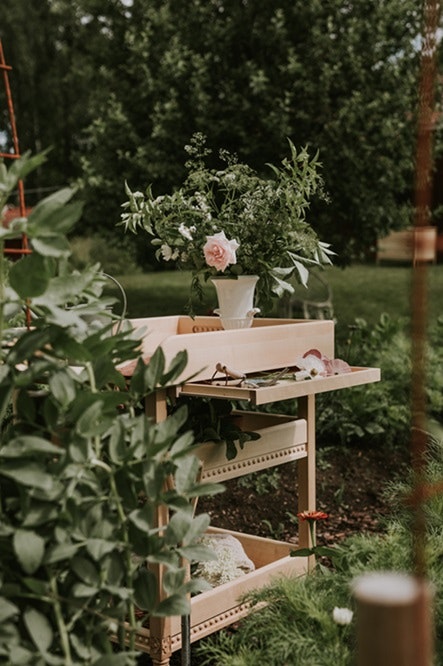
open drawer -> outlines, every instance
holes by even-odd
[[[279,576],[294,576],[306,574],[308,567],[308,560],[304,557],[291,557],[288,553],[295,547],[287,543],[240,533],[212,528],[208,531],[223,534],[231,534],[240,541],[247,555],[255,564],[255,570],[231,581],[213,588],[192,598],[191,603],[191,642],[196,641],[225,627],[246,616],[249,611],[249,605],[241,602],[242,597],[250,591],[263,587]],[[181,648],[181,622],[180,617],[171,617],[171,645],[173,653]],[[138,630],[136,644],[137,648],[149,652],[150,638],[149,627],[143,627]]]
[[[222,380],[216,383],[200,382],[190,382],[177,389],[181,394],[192,396],[201,396],[248,401],[253,405],[260,405],[283,400],[299,398],[303,396],[343,389],[380,381],[381,373],[379,368],[352,367],[350,372],[326,377],[296,381],[291,379],[281,379],[273,386],[263,386],[259,388],[250,388],[246,386],[232,386],[224,384]]]
[[[260,439],[245,442],[243,448],[237,447],[238,451],[237,456],[231,460],[227,460],[225,450],[225,444],[218,442],[208,442],[201,444],[195,452],[202,462],[202,481],[220,482],[302,458],[307,456],[307,427],[306,420],[287,416],[244,411],[234,413],[235,422],[242,430],[256,432],[260,435]]]

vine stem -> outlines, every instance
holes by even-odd
[[[59,600],[56,578],[51,575],[50,581],[51,589],[53,597],[52,602],[57,624],[59,630],[61,643],[62,645],[65,658],[65,666],[73,666],[73,664],[67,627],[64,621],[62,611]]]
[[[125,546],[125,553],[124,558],[125,560],[126,584],[129,590],[132,586],[131,571],[132,565],[130,553],[130,543],[127,525],[127,520],[118,490],[115,482],[115,478],[112,470],[111,469],[110,480],[111,492],[114,498],[122,531],[122,540]],[[135,651],[135,633],[136,625],[135,606],[132,599],[129,603],[128,613],[129,615],[130,632],[129,645],[131,651]]]
[[[128,589],[132,588],[132,582],[130,574],[132,565],[130,554],[130,542],[127,527],[127,521],[120,495],[117,488],[113,471],[107,464],[103,464],[101,468],[108,472],[110,485],[111,495],[114,500],[122,532],[122,540],[124,544],[125,552],[124,557],[126,565],[125,568],[126,574],[125,576]],[[130,627],[131,626],[129,647],[131,651],[135,651],[135,634],[136,622],[134,601],[130,601],[128,610]],[[92,393],[98,393],[92,363],[88,362],[85,365],[88,375]],[[94,449],[97,460],[101,461],[101,439],[99,435],[94,436]]]
[[[91,389],[91,393],[95,394],[98,393],[95,377],[92,364],[89,361],[85,363],[85,367],[88,376]],[[101,443],[99,435],[95,435],[93,438],[94,447],[95,455],[98,460],[100,459],[101,451]]]

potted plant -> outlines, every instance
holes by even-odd
[[[147,232],[157,249],[157,257],[192,272],[191,293],[188,308],[192,314],[194,297],[202,297],[202,280],[218,277],[257,276],[257,303],[264,311],[270,308],[273,297],[280,297],[286,292],[293,293],[293,288],[289,280],[292,276],[303,285],[307,284],[310,268],[331,263],[332,252],[328,244],[322,242],[305,218],[313,195],[323,196],[323,183],[319,170],[318,154],[311,158],[306,149],[298,151],[290,140],[290,157],[283,160],[280,166],[268,165],[270,178],[263,177],[225,150],[219,150],[223,168],[210,168],[207,163],[211,151],[206,147],[206,136],[196,132],[185,149],[190,157],[186,163],[187,175],[181,187],[169,194],[154,196],[151,185],[145,192],[132,192],[126,182],[127,200],[124,204],[120,225],[135,233],[141,230]]]

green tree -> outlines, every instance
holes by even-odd
[[[202,130],[213,147],[226,147],[260,170],[268,161],[278,161],[285,154],[287,136],[297,145],[309,144],[313,150],[319,149],[330,203],[312,211],[311,220],[325,240],[331,241],[343,260],[363,254],[379,234],[407,223],[414,156],[414,115],[417,85],[417,36],[422,16],[415,0],[364,1],[322,0],[271,3],[260,0],[223,0],[178,2],[136,0],[133,5],[126,35],[127,60],[122,66],[126,73],[120,86],[90,130],[91,150],[83,162],[86,190],[93,199],[95,182],[99,181],[109,203],[122,189],[123,174],[135,188],[144,188],[151,181],[158,190],[178,183],[183,176],[184,146],[194,130]],[[110,224],[120,215],[117,207],[106,217]],[[119,157],[111,163],[112,145]],[[102,218],[96,197],[96,219]]]
[[[318,148],[331,203],[312,209],[310,220],[322,238],[332,242],[342,261],[365,253],[378,236],[409,221],[414,156],[418,58],[417,47],[421,24],[421,6],[414,0],[281,0],[277,3],[266,0],[134,0],[129,4],[119,0],[4,0],[0,8],[1,36],[27,34],[15,44],[8,43],[10,64],[34,77],[35,96],[20,83],[25,108],[36,117],[19,116],[19,129],[26,137],[33,127],[42,147],[54,145],[52,179],[80,177],[86,202],[83,229],[114,232],[124,195],[125,178],[133,189],[144,189],[149,182],[160,192],[183,181],[185,156],[183,148],[195,131],[204,132],[212,148],[225,147],[259,171],[267,162],[278,163],[286,153],[288,136],[296,146],[309,145],[314,153]]]
[[[12,68],[9,78],[12,91],[21,151],[30,150],[34,152],[52,148],[46,168],[32,174],[27,185],[31,191],[27,199],[31,203],[38,199],[42,188],[56,188],[79,176],[79,155],[87,152],[83,131],[94,119],[98,103],[106,99],[111,84],[107,72],[108,66],[114,72],[122,56],[122,35],[126,20],[125,7],[120,0],[15,0],[4,0],[0,5],[0,34],[6,61]],[[32,190],[36,188],[40,190],[34,198]]]

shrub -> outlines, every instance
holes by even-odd
[[[135,244],[132,238],[122,238],[110,233],[99,236],[93,235],[88,237],[76,236],[71,239],[72,259],[73,266],[80,269],[92,263],[100,263],[102,270],[106,273],[113,275],[130,275],[140,273],[142,268],[138,267]]]
[[[134,635],[139,622],[150,616],[180,615],[189,612],[188,594],[202,588],[198,581],[187,582],[186,560],[208,558],[208,552],[195,542],[210,522],[207,515],[194,516],[192,498],[221,488],[197,483],[199,461],[191,454],[193,439],[190,431],[178,434],[187,417],[185,408],[158,424],[153,424],[139,407],[149,394],[177,378],[186,365],[186,353],[180,353],[166,369],[163,353],[156,353],[147,367],[139,357],[139,341],[126,329],[112,335],[107,307],[110,301],[101,297],[104,281],[100,266],[71,270],[69,245],[65,235],[80,216],[81,207],[71,201],[73,191],[63,190],[40,202],[14,229],[0,230],[0,413],[1,434],[0,457],[0,664],[30,666],[135,665]],[[26,232],[33,251],[10,267],[6,286],[2,239]],[[35,162],[23,158],[14,162],[9,172],[0,169],[0,203]],[[32,327],[16,330],[5,323],[28,307],[32,315]],[[165,570],[162,599],[158,598],[158,580],[149,565],[161,564]],[[170,511],[173,516],[162,533],[158,533],[156,516],[159,511]],[[128,362],[136,366],[130,380],[126,381],[118,367]],[[113,653],[109,632],[121,638]],[[106,314],[109,324],[90,324]],[[129,646],[122,640],[126,628]]]
[[[317,399],[317,438],[332,443],[350,444],[353,440],[364,438],[369,445],[402,446],[409,443],[411,423],[411,341],[404,321],[394,321],[386,314],[382,314],[378,323],[372,328],[362,319],[357,319],[351,328],[349,338],[343,350],[339,350],[337,354],[348,361],[351,365],[381,368],[381,382],[319,395]],[[432,417],[442,420],[443,412],[443,355],[440,342],[443,322],[440,318],[434,330],[430,332],[427,354],[426,390],[429,402],[429,412]]]

